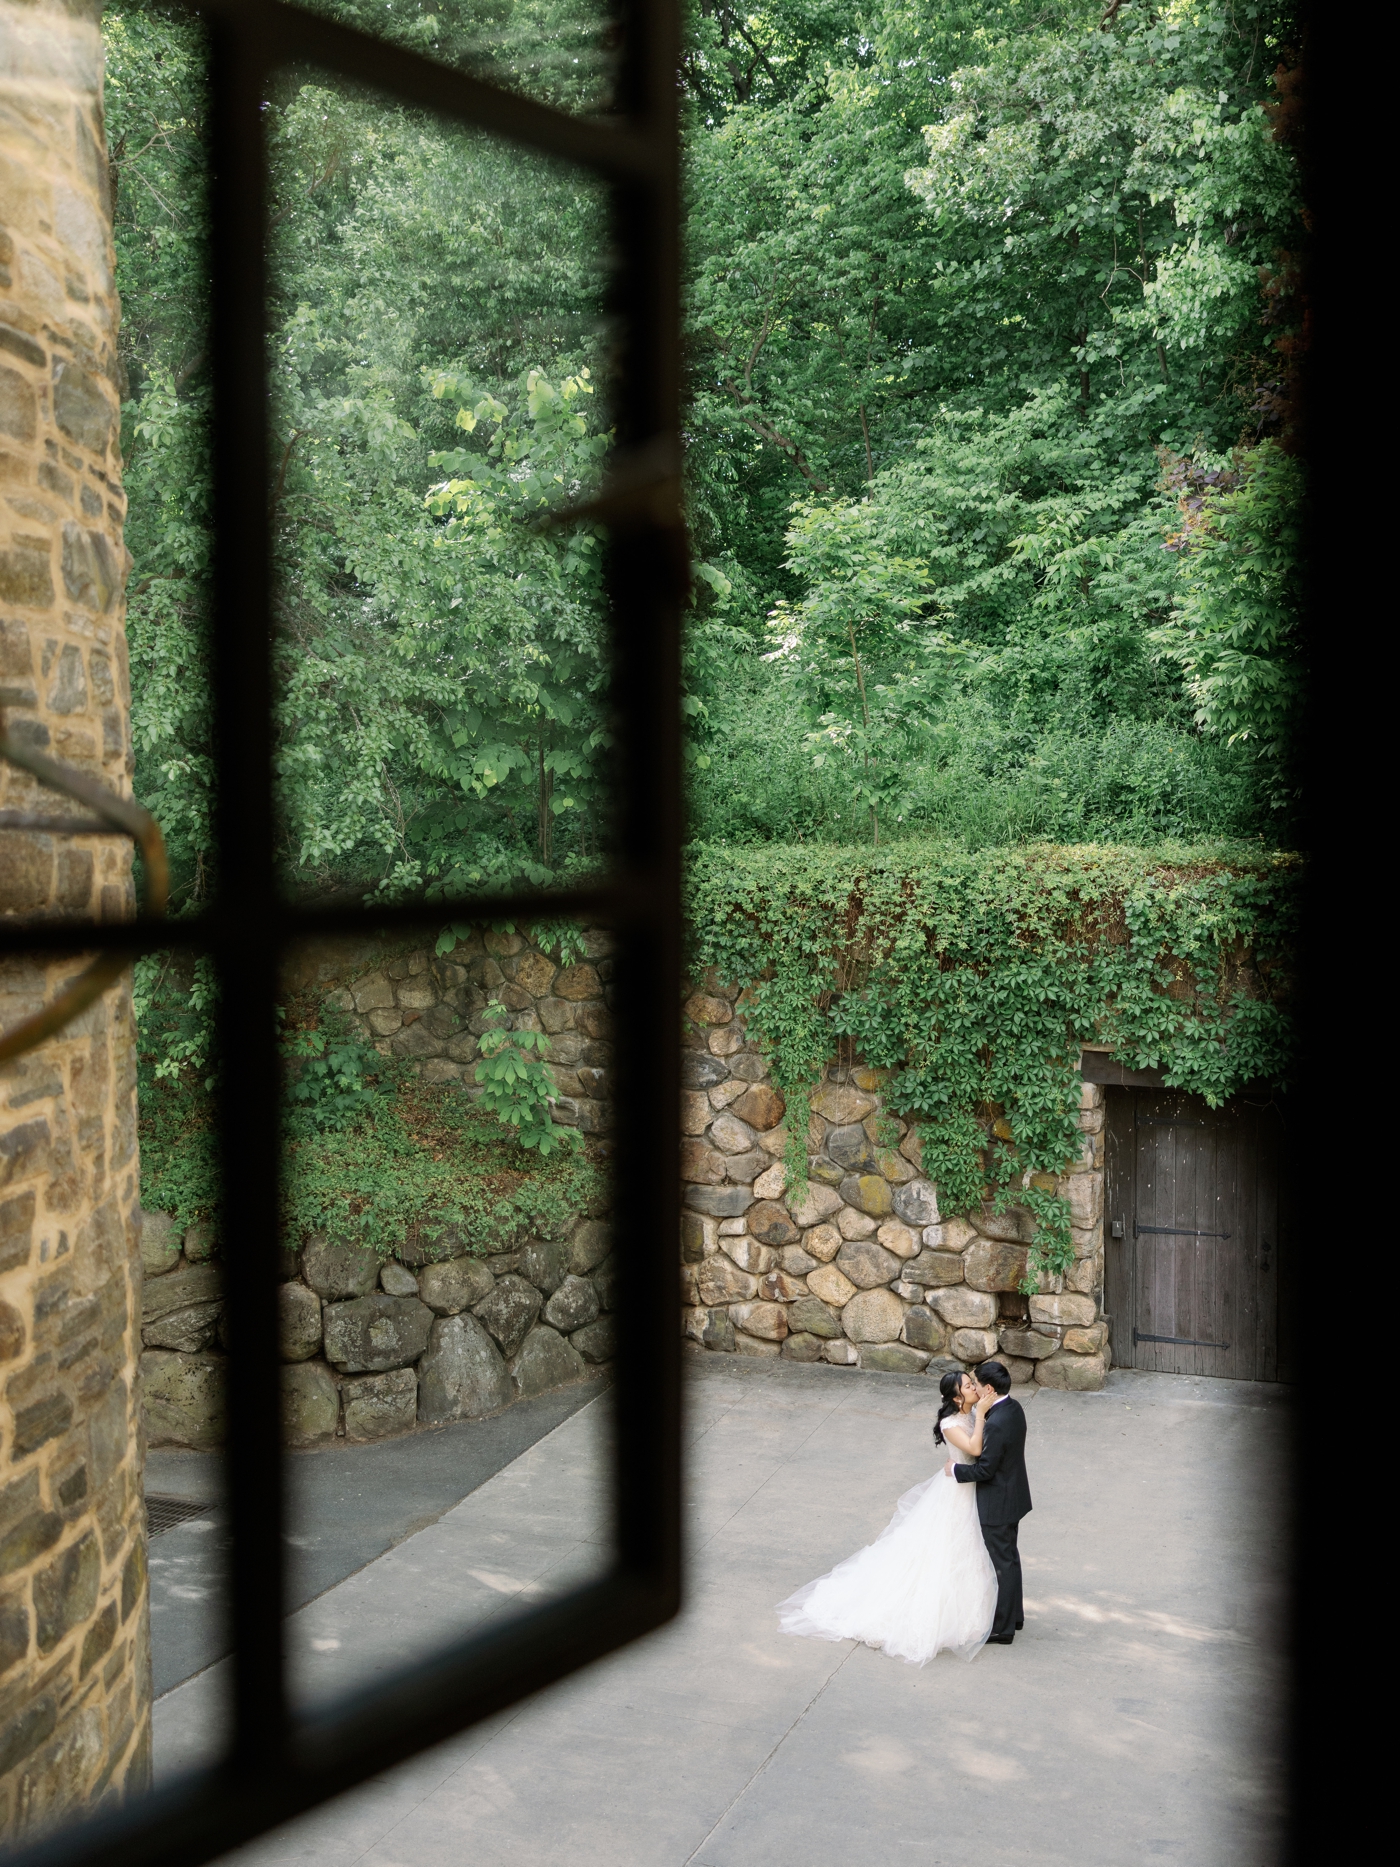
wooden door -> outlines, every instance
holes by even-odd
[[[1265,1381],[1279,1380],[1279,1265],[1286,1224],[1282,1195],[1283,1127],[1279,1106],[1265,1097],[1239,1097],[1216,1110],[1180,1091],[1114,1087],[1106,1090],[1105,1308],[1111,1319],[1114,1363],[1144,1370]]]

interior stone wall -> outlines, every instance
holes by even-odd
[[[882,1071],[833,1061],[802,1109],[789,1109],[745,1028],[741,990],[711,977],[686,1001],[681,1122],[683,1195],[681,1274],[685,1332],[712,1351],[933,1375],[998,1355],[1017,1381],[1075,1389],[1101,1388],[1110,1357],[1103,1315],[1103,1094],[1096,1084],[1082,1086],[1079,1153],[1058,1176],[1039,1176],[1036,1184],[1064,1195],[1072,1213],[1075,1262],[1064,1276],[1041,1279],[1037,1295],[1020,1294],[1034,1222],[1025,1207],[953,1213],[941,1209],[938,1190],[923,1172],[918,1133],[885,1109]],[[806,1122],[807,1185],[790,1189],[784,1160],[792,1120]]]
[[[150,1679],[136,1354],[139,1280],[134,1048],[129,988],[121,984],[45,1044],[0,1069],[0,1838],[18,1839],[143,1788],[149,1780]],[[131,770],[122,593],[125,572],[114,291],[101,93],[102,57],[97,4],[0,1],[0,701],[10,735],[129,794]],[[127,917],[133,908],[130,849],[121,839],[0,830],[0,911],[6,918]],[[43,1007],[87,958],[52,963],[0,961],[0,1031]],[[64,815],[71,806],[0,760],[0,807]]]

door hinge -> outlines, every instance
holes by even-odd
[[[1209,1237],[1228,1239],[1232,1234],[1228,1231],[1216,1231],[1194,1230],[1161,1226],[1140,1225],[1134,1220],[1134,1238],[1146,1234],[1178,1236]]]

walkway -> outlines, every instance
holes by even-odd
[[[1280,1472],[1288,1451],[1288,1403],[1278,1388],[1119,1372],[1102,1396],[1037,1392],[1028,1402],[1030,1475],[1038,1507],[1023,1529],[1029,1625],[1011,1649],[987,1649],[970,1668],[946,1656],[920,1672],[863,1648],[789,1639],[776,1633],[772,1603],[877,1532],[899,1492],[928,1472],[935,1397],[922,1379],[699,1356],[689,1360],[690,1601],[674,1625],[241,1852],[245,1867],[799,1867],[894,1863],[1120,1867],[1165,1860],[1195,1867],[1265,1867],[1279,1857],[1278,1712],[1283,1699]],[[593,1498],[606,1429],[606,1397],[581,1410],[443,1517],[301,1610],[291,1623],[305,1689],[316,1694],[398,1662],[448,1622],[461,1626],[588,1569],[600,1550]],[[156,1767],[164,1776],[197,1754],[218,1710],[219,1666],[159,1701]]]

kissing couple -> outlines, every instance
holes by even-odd
[[[940,1378],[942,1402],[932,1433],[936,1444],[951,1448],[946,1465],[899,1497],[893,1517],[875,1541],[778,1604],[782,1632],[831,1640],[855,1639],[913,1664],[923,1665],[945,1648],[970,1661],[985,1643],[1010,1645],[1023,1624],[1022,1579],[1017,1543],[1019,1522],[1032,1508],[1025,1464],[1026,1417],[1020,1404],[1010,1397],[1010,1376],[1003,1363],[990,1359],[970,1373],[950,1370]]]

